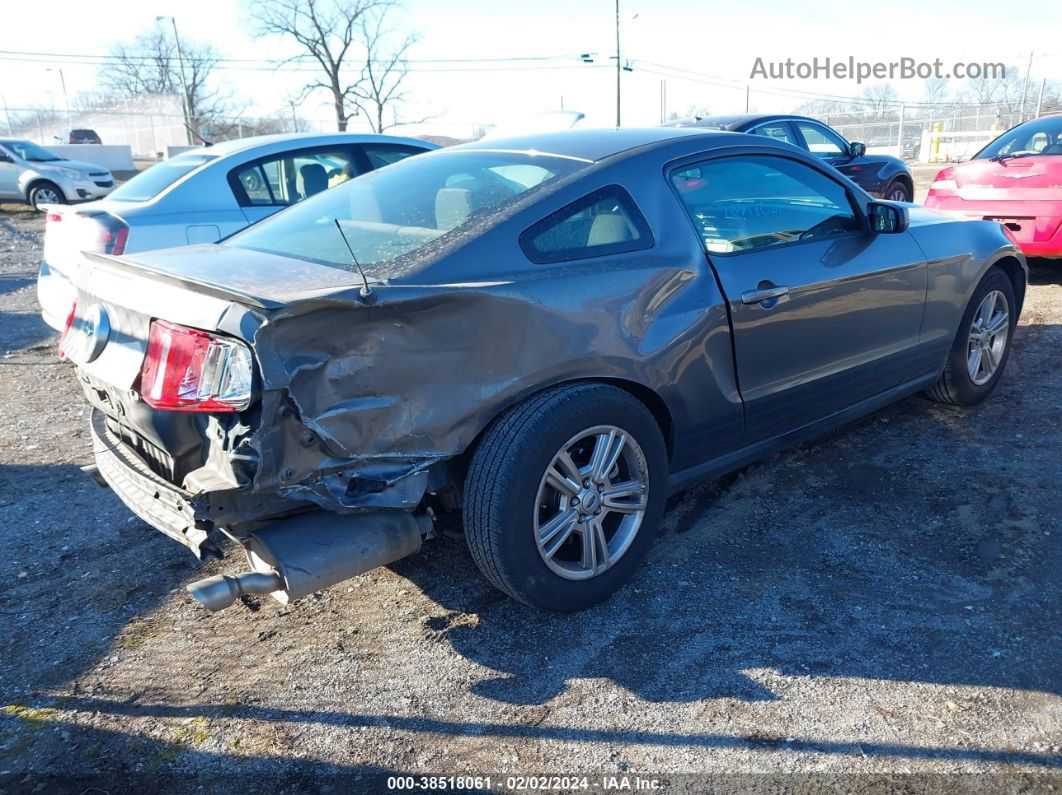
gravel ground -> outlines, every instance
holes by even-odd
[[[950,779],[1025,791],[1062,785],[1062,521],[1059,517],[1062,433],[1062,267],[1036,267],[1007,373],[994,397],[974,410],[948,410],[915,397],[673,500],[651,558],[632,583],[607,603],[579,615],[551,616],[509,601],[481,581],[460,538],[429,541],[423,553],[285,608],[266,598],[213,616],[191,603],[182,586],[207,574],[244,568],[238,555],[202,568],[185,550],[135,519],[109,491],[99,489],[77,470],[91,460],[85,411],[69,367],[55,359],[53,338],[37,316],[34,281],[43,226],[30,213],[0,213],[0,582],[0,699],[0,790],[58,786],[63,774],[139,775],[158,789],[214,786],[234,775],[268,789],[305,789],[332,777],[354,791],[378,788],[388,773],[570,773],[619,775],[705,773],[732,789],[738,773],[837,779],[847,791],[885,780],[885,788],[929,790],[924,773],[991,773],[999,778]]]

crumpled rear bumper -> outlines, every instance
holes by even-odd
[[[100,473],[114,492],[133,513],[161,532],[186,546],[199,558],[203,557],[203,545],[207,538],[209,525],[196,519],[192,495],[155,474],[138,454],[120,441],[107,427],[104,414],[93,408],[90,423],[95,461]]]

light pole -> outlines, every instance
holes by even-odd
[[[189,98],[185,74],[185,69],[176,20],[174,16],[156,16],[156,22],[160,22],[166,19],[171,21],[174,34],[175,43],[177,52],[182,93],[182,106],[186,139],[187,143],[195,143],[191,139],[192,135],[191,124],[191,116],[189,104]]]

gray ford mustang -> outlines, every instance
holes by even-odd
[[[141,517],[200,556],[219,554],[223,536],[245,548],[248,570],[191,584],[190,593],[210,609],[221,609],[245,594],[270,593],[284,603],[417,551],[445,514],[460,515],[473,559],[493,585],[525,603],[564,612],[601,601],[630,577],[651,546],[668,495],[917,392],[951,404],[972,405],[992,392],[1004,369],[1028,279],[1024,258],[996,222],[961,222],[909,205],[875,201],[829,165],[790,144],[742,134],[681,129],[571,131],[464,145],[404,160],[298,204],[218,244],[115,257],[92,253],[77,275],[77,298],[59,349],[76,366],[91,412],[96,465],[87,469]]]

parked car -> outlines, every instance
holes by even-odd
[[[65,144],[77,145],[82,144],[90,144],[99,145],[103,143],[95,130],[89,129],[81,128],[67,131],[62,136],[61,142]]]
[[[94,164],[66,159],[28,140],[14,139],[0,139],[0,202],[27,203],[39,210],[48,205],[56,205],[102,198],[113,190],[115,182],[109,170]]]
[[[121,185],[104,200],[72,208],[53,207],[48,214],[37,293],[45,321],[55,329],[62,330],[72,299],[70,278],[85,250],[117,255],[166,247],[215,242],[286,207],[362,173],[438,147],[434,144],[403,137],[343,133],[339,134],[281,134],[228,141],[189,151],[154,165]]]
[[[1003,373],[1026,288],[1026,261],[998,224],[954,222],[929,210],[875,200],[812,154],[769,137],[660,128],[568,131],[463,145],[412,158],[307,200],[220,243],[116,257],[92,253],[77,275],[77,305],[61,343],[90,404],[97,473],[138,516],[201,556],[217,554],[218,529],[247,549],[250,571],[189,585],[192,596],[216,610],[247,593],[269,593],[286,602],[416,551],[440,514],[461,509],[471,555],[489,581],[512,597],[542,608],[570,612],[602,600],[629,578],[652,545],[667,496],[919,391],[948,404],[970,405],[988,397]]]
[[[865,143],[848,141],[834,129],[815,119],[801,116],[783,115],[746,114],[726,116],[709,116],[671,122],[668,126],[689,126],[755,134],[787,142],[810,152],[836,168],[873,196],[893,201],[910,202],[913,198],[913,178],[907,165],[899,158],[887,155],[867,155]]]
[[[1062,115],[1054,115],[1026,122],[1006,131],[975,154],[971,160],[944,168],[936,176],[928,192],[926,206],[971,219],[995,221],[1004,224],[1010,235],[1026,255],[1031,257],[1062,258]]]

